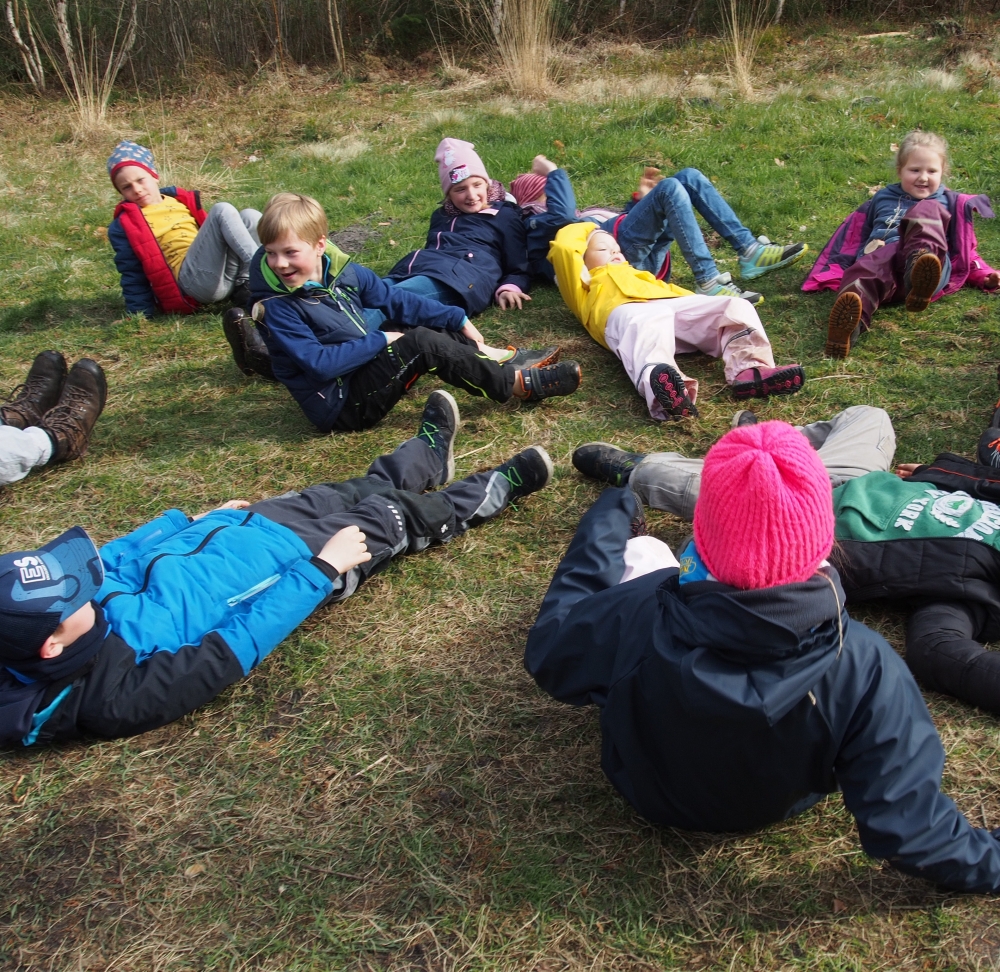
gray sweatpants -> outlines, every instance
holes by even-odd
[[[201,303],[210,303],[228,298],[234,288],[248,279],[250,262],[260,244],[257,234],[257,226],[262,213],[252,209],[237,210],[230,203],[220,202],[212,206],[205,221],[188,250],[178,274],[178,285],[184,293]]]
[[[889,416],[883,409],[869,406],[852,406],[834,416],[829,420],[798,427],[822,459],[834,487],[872,471],[890,471],[895,449],[895,436]],[[695,505],[700,489],[703,459],[688,458],[676,453],[651,453],[632,470],[629,483],[645,506],[673,514],[689,521],[693,519]]]
[[[52,453],[52,441],[45,431],[34,426],[24,430],[0,423],[0,485],[16,482],[24,478],[34,468],[45,465]]]

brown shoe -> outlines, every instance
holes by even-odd
[[[16,388],[12,394],[0,408],[0,417],[5,425],[20,429],[37,426],[43,415],[57,403],[67,375],[67,366],[64,356],[57,351],[47,350],[37,355],[29,371],[25,382]]]
[[[79,458],[86,453],[91,432],[106,403],[107,385],[104,373],[99,364],[91,359],[83,358],[71,367],[57,405],[47,411],[38,424],[53,439],[53,452],[48,464],[54,464]]]
[[[939,285],[942,271],[941,261],[933,253],[917,251],[911,258],[904,274],[904,280],[909,280],[909,287],[905,302],[906,310],[910,312],[920,312],[925,311]]]
[[[828,332],[824,355],[833,358],[847,358],[852,340],[860,324],[862,313],[862,301],[860,295],[852,291],[846,291],[838,296],[831,311],[828,324]]]

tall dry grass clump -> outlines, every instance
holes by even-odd
[[[497,0],[490,8],[501,7],[499,22],[494,21],[494,33],[499,56],[508,85],[516,96],[528,98],[544,97],[547,90],[554,31],[552,0]]]
[[[137,35],[137,0],[119,0],[113,29],[108,37],[101,37],[97,26],[84,27],[80,17],[79,2],[74,2],[72,6],[65,0],[49,1],[59,45],[58,51],[43,41],[44,50],[60,83],[77,110],[77,128],[82,134],[106,128],[106,113],[117,78],[135,43]]]
[[[736,89],[742,97],[749,98],[753,93],[753,67],[764,31],[775,17],[771,9],[771,0],[721,0],[720,7],[727,64],[731,79]],[[780,16],[781,6],[780,2],[776,14]]]

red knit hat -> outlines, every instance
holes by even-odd
[[[547,182],[546,177],[533,173],[525,173],[516,177],[510,184],[510,189],[518,205],[522,207],[535,201],[545,189]]]
[[[711,574],[720,581],[741,589],[763,588],[806,581],[830,553],[835,533],[831,483],[820,457],[800,432],[780,420],[735,428],[718,441],[706,455],[694,518],[694,534],[697,551]]]

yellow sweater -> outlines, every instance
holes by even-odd
[[[148,205],[141,210],[162,252],[176,280],[186,254],[198,231],[198,225],[185,205],[172,197],[164,195],[160,203]]]
[[[584,280],[585,268],[583,258],[589,234],[597,228],[594,223],[572,223],[559,230],[550,246],[548,258],[554,267],[559,290],[566,304],[593,338],[607,348],[604,333],[608,318],[613,310],[625,303],[689,296],[691,292],[659,280],[647,271],[638,271],[627,263],[606,265],[589,272],[589,283]]]

